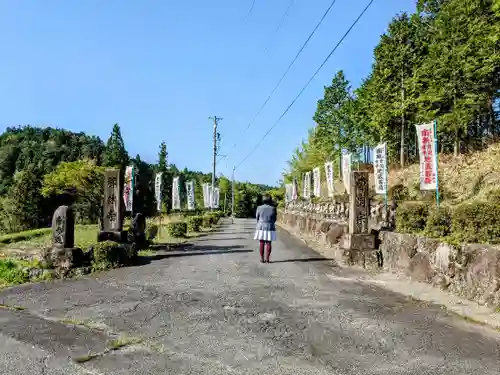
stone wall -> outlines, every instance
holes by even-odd
[[[283,213],[287,214],[291,214],[295,216],[301,216],[327,222],[341,223],[348,224],[349,216],[349,196],[342,200],[333,200],[329,202],[315,203],[308,201],[295,201],[287,204]],[[390,204],[386,210],[384,202],[376,200],[370,200],[370,205],[369,228],[378,230],[382,228],[393,228],[395,223],[395,212],[396,208],[394,204]]]
[[[444,290],[486,306],[500,307],[500,249],[494,246],[474,244],[464,244],[457,248],[430,238],[384,231],[379,234],[380,240],[379,250],[382,256],[384,270],[402,274],[416,281],[430,283]]]
[[[287,230],[313,240],[326,247],[332,248],[330,252],[336,261],[346,266],[357,265],[362,267],[401,274],[416,281],[428,283],[457,295],[487,306],[500,307],[500,248],[486,245],[463,245],[457,248],[430,238],[397,233],[386,229],[393,227],[395,210],[392,206],[387,214],[382,203],[373,200],[370,204],[370,228],[377,233],[376,249],[364,251],[349,251],[342,248],[342,242],[349,231],[348,223],[349,203],[333,202],[322,204],[299,202],[287,206],[285,210],[279,212],[278,222]]]

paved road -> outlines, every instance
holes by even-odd
[[[444,312],[438,307],[416,302],[388,291],[349,280],[354,271],[339,269],[284,232],[275,244],[272,264],[260,264],[251,236],[253,220],[240,220],[232,224],[223,225],[217,232],[201,238],[185,252],[160,253],[144,265],[103,273],[98,278],[90,277],[71,281],[32,285],[9,289],[0,293],[0,303],[9,306],[21,306],[24,310],[0,308],[0,374],[111,374],[115,375],[152,374],[385,374],[447,374],[500,374],[500,333],[465,322]]]

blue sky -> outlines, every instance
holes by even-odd
[[[0,2],[0,122],[1,130],[18,124],[47,125],[95,134],[106,140],[114,123],[120,124],[127,149],[132,156],[139,154],[144,160],[155,162],[160,141],[166,141],[171,161],[179,167],[205,171],[211,171],[211,141],[212,125],[207,117],[215,115],[223,117],[219,128],[222,138],[221,153],[228,155],[218,166],[218,174],[231,175],[232,166],[240,162],[287,107],[364,7],[369,0],[338,0],[327,17],[261,114],[242,137],[244,131],[332,0],[296,0],[278,33],[273,33],[290,0],[256,0],[253,12],[248,16],[252,0],[146,0],[140,1],[108,0],[20,0]],[[285,117],[250,158],[236,170],[236,179],[272,184],[278,180],[293,150],[307,134],[307,129],[314,125],[312,119],[317,103],[336,71],[342,69],[355,88],[370,71],[374,47],[393,16],[402,11],[414,11],[414,0],[377,0]]]

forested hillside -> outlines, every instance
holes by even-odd
[[[79,223],[96,223],[99,217],[101,207],[103,183],[103,172],[106,167],[118,167],[123,169],[128,165],[134,165],[138,175],[134,205],[134,212],[142,212],[148,216],[157,215],[154,195],[154,177],[156,172],[164,172],[164,213],[170,211],[171,199],[171,185],[173,176],[180,176],[181,181],[195,180],[195,192],[197,208],[203,208],[201,184],[205,182],[211,182],[211,174],[185,169],[181,171],[174,165],[168,163],[167,145],[164,141],[159,145],[158,160],[153,164],[142,161],[140,155],[130,158],[121,135],[119,125],[115,124],[106,145],[99,137],[49,127],[43,128],[28,126],[9,128],[0,136],[0,232],[4,233],[49,226],[54,211],[60,204],[73,202]],[[241,216],[249,215],[259,195],[272,187],[236,182],[235,201],[237,205],[237,213]],[[221,207],[231,211],[231,181],[221,175],[216,181],[220,188]],[[181,182],[181,190],[185,186]]]
[[[419,0],[414,14],[400,14],[392,20],[374,51],[374,62],[370,73],[358,88],[353,89],[344,73],[340,71],[334,75],[331,85],[325,87],[323,98],[318,101],[314,119],[317,125],[310,130],[306,141],[294,151],[285,178],[286,182],[297,176],[300,182],[302,174],[327,161],[334,161],[337,167],[342,151],[352,152],[365,159],[358,151],[386,141],[389,161],[392,165],[406,166],[418,160],[415,125],[437,120],[438,152],[457,155],[484,149],[490,144],[497,141],[500,134],[498,103],[500,83],[500,2],[479,0]]]

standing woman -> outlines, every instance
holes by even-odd
[[[270,263],[270,256],[272,248],[271,242],[276,240],[276,229],[275,224],[277,217],[277,211],[270,197],[265,194],[262,199],[262,204],[257,208],[256,213],[257,224],[254,239],[260,241],[260,251],[261,263]],[[264,250],[266,250],[266,256],[264,259]]]

